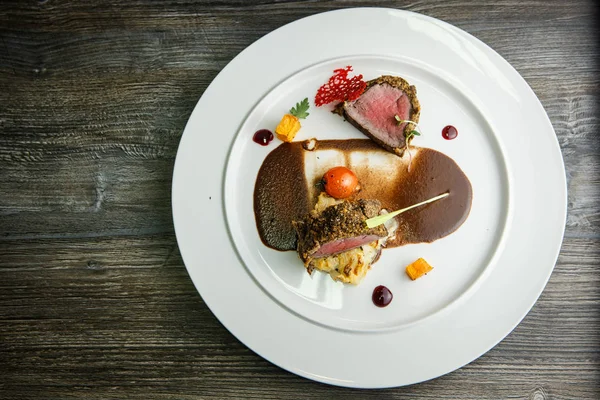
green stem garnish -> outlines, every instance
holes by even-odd
[[[418,130],[420,130],[418,123],[410,120],[403,120],[396,114],[394,117],[398,126],[402,125],[404,123],[409,123],[414,125],[417,130],[412,130],[409,133],[406,137],[407,141],[413,136],[420,136],[421,134]]]
[[[381,215],[368,219],[365,221],[368,228],[373,228],[382,224],[393,218],[398,215],[414,208],[439,200],[448,196],[449,194],[447,191],[446,193],[436,196],[430,199],[424,201],[402,209],[389,213]]]
[[[399,126],[403,124],[404,123],[409,123],[414,125],[416,129],[415,130],[411,130],[407,136],[406,134],[406,151],[407,151],[409,155],[409,159],[408,172],[410,172],[410,168],[412,163],[412,154],[410,150],[410,139],[415,136],[420,136],[421,134],[417,129],[421,130],[420,129],[417,123],[413,121],[409,120],[403,120],[396,114],[394,117],[396,121],[397,126]]]
[[[394,117],[397,122],[397,125],[402,125],[400,124],[407,122],[405,123],[410,123],[416,126],[418,126],[418,123],[410,120],[403,120],[396,114]]]

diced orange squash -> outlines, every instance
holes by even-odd
[[[277,138],[285,142],[292,142],[296,134],[299,130],[301,126],[300,122],[298,118],[290,114],[285,114],[276,128],[275,131]]]
[[[409,276],[411,280],[415,280],[429,272],[434,268],[429,264],[423,258],[419,258],[414,262],[410,264],[406,267],[406,272],[408,276]]]

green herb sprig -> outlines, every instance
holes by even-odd
[[[291,108],[289,111],[290,114],[300,119],[304,119],[310,115],[307,111],[310,107],[309,103],[308,98],[306,98],[300,102],[296,103],[296,106]]]

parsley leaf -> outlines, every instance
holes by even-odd
[[[300,119],[304,119],[309,116],[308,110],[310,106],[308,100],[308,98],[305,98],[305,99],[298,103],[296,103],[296,106],[291,108],[289,112],[291,115],[295,116]]]

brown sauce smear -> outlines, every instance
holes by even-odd
[[[472,198],[472,187],[467,177],[453,160],[442,153],[431,149],[411,147],[413,158],[409,173],[407,161],[385,151],[370,140],[352,139],[348,140],[324,140],[318,142],[318,151],[335,150],[343,153],[346,167],[351,168],[358,178],[362,190],[350,199],[378,199],[386,210],[392,211],[409,206],[446,192],[451,194],[446,198],[411,210],[397,217],[400,227],[395,239],[387,243],[387,248],[412,243],[432,242],[453,232],[466,220],[470,211]],[[267,156],[258,173],[254,193],[254,208],[257,226],[261,239],[266,246],[278,250],[296,250],[296,236],[291,222],[310,211],[314,206],[319,190],[314,190],[324,172],[315,171],[315,175],[305,178],[305,155],[309,152],[302,148],[302,142],[282,143]],[[378,168],[367,162],[352,162],[355,154],[378,157],[386,161],[387,168]]]
[[[307,213],[314,205],[310,206],[304,173],[304,150],[299,141],[290,143],[283,143],[267,155],[258,173],[254,191],[254,210],[256,222],[261,239],[265,245],[274,249],[283,251],[296,249],[296,234],[292,224],[292,220],[298,219]]]

